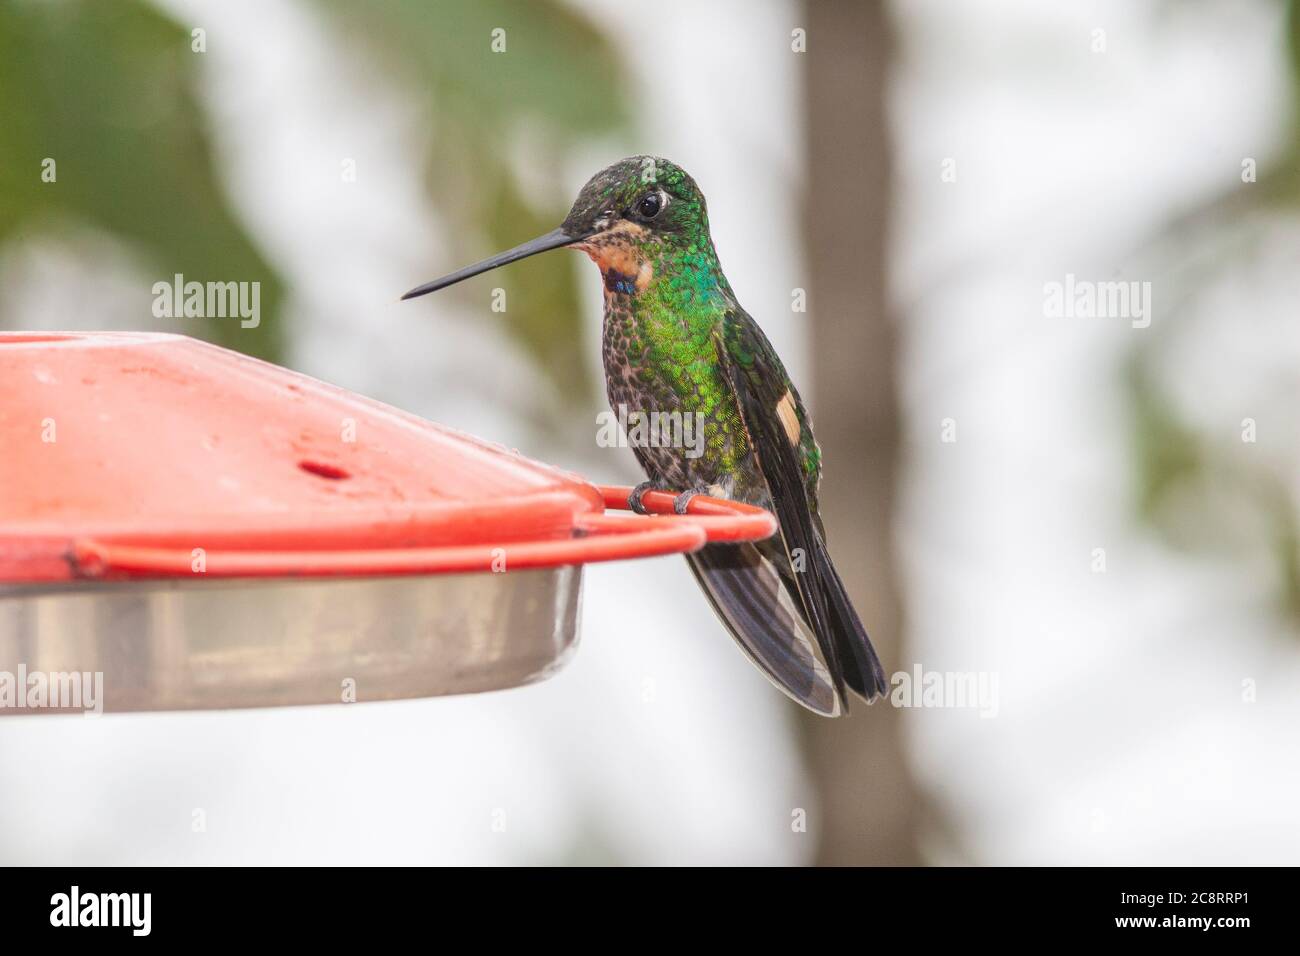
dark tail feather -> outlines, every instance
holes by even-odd
[[[794,612],[781,599],[784,573],[753,545],[714,544],[685,557],[721,620],[749,657],[781,690],[802,705],[822,715],[835,716],[846,709],[831,673],[817,655],[815,639],[802,617],[802,608]],[[795,607],[799,607],[797,592],[791,591]]]
[[[834,567],[821,535],[815,534],[811,569],[824,595],[837,658],[844,672],[845,681],[854,692],[868,701],[887,694],[889,685],[882,665]]]

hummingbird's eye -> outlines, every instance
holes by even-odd
[[[636,210],[639,215],[646,219],[652,219],[657,216],[661,209],[661,198],[659,192],[653,192],[647,194],[640,199],[636,206]]]

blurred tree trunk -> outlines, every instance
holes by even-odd
[[[901,667],[901,612],[893,547],[893,520],[899,439],[895,330],[888,310],[886,283],[890,161],[885,101],[890,39],[885,4],[860,0],[806,0],[807,51],[804,55],[809,184],[805,223],[811,280],[809,295],[812,337],[812,412],[827,466],[820,497],[832,554],[889,673]],[[818,862],[829,864],[917,864],[918,796],[903,759],[900,712],[884,700],[869,708],[859,703],[848,720],[827,720],[807,715],[804,730],[807,758],[822,805],[814,831],[819,835]]]

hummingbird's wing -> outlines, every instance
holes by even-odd
[[[759,469],[768,488],[780,529],[778,538],[789,573],[781,576],[793,588],[803,617],[826,664],[838,696],[844,698],[846,684],[868,701],[885,692],[888,686],[881,664],[832,564],[808,492],[801,448],[803,423],[795,413],[798,401],[778,357],[758,325],[740,308],[730,311],[714,336],[718,358],[735,393],[743,424],[756,455]]]
[[[713,544],[685,557],[719,617],[753,663],[780,689],[798,703],[824,716],[838,716],[843,709],[843,700],[825,664],[817,656],[813,635],[803,619],[802,610],[794,607],[777,568],[754,544]]]

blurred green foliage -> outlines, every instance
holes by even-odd
[[[181,272],[187,280],[260,281],[263,322],[255,331],[225,320],[196,320],[196,335],[275,361],[284,354],[280,319],[286,289],[235,213],[215,167],[216,159],[198,92],[201,57],[191,52],[190,28],[141,0],[0,1],[0,244],[87,223],[129,244],[164,281]],[[628,125],[623,69],[607,38],[562,2],[505,2],[505,0],[313,0],[321,14],[355,50],[411,94],[428,131],[429,154],[424,179],[434,206],[454,239],[455,258],[446,269],[553,229],[562,219],[571,200],[564,164],[576,144],[622,131]],[[480,298],[484,313],[499,319],[554,384],[554,395],[563,402],[588,399],[596,380],[584,357],[575,267],[560,268],[553,257],[519,263],[492,280],[507,289],[508,317],[489,312],[483,287],[464,286],[444,294]],[[42,160],[53,157],[57,164],[57,183],[41,182]]]
[[[1160,352],[1169,347],[1173,336],[1196,333],[1178,321],[1180,315],[1213,280],[1240,266],[1257,242],[1239,242],[1176,288],[1180,300],[1170,323],[1149,336],[1131,353],[1124,375],[1129,395],[1139,514],[1169,542],[1184,548],[1235,556],[1262,547],[1274,567],[1279,607],[1295,628],[1300,628],[1300,517],[1294,492],[1296,461],[1280,469],[1278,458],[1242,452],[1254,447],[1242,441],[1234,421],[1226,431],[1210,432],[1193,424],[1162,386],[1158,370]],[[1187,211],[1164,229],[1155,242],[1176,250],[1185,250],[1201,236],[1230,229],[1264,231],[1271,216],[1294,216],[1300,204],[1300,0],[1285,0],[1285,47],[1290,69],[1290,105],[1283,145],[1277,156],[1259,169],[1257,183],[1237,183]]]
[[[592,24],[559,2],[518,3],[513,0],[445,0],[436,5],[436,15],[423,0],[384,0],[363,4],[342,0],[318,0],[346,30],[350,39],[367,46],[375,61],[410,89],[417,90],[431,149],[426,188],[454,234],[456,257],[441,272],[497,252],[557,227],[574,199],[563,177],[563,162],[579,140],[622,132],[629,121],[623,67],[606,37]],[[553,256],[522,261],[494,275],[491,284],[506,289],[508,312],[502,326],[540,363],[562,400],[586,400],[596,380],[586,360],[574,267],[558,267]],[[469,283],[442,294],[487,301],[482,286]]]
[[[190,33],[148,5],[134,0],[39,3],[5,0],[0,6],[0,244],[85,223],[126,241],[156,270],[155,279],[169,281],[176,272],[193,281],[260,281],[263,321],[257,329],[242,329],[237,322],[205,319],[195,330],[205,338],[272,360],[280,355],[283,344],[276,318],[283,299],[283,284],[237,219],[216,173],[211,143],[196,96],[198,60],[190,51]],[[42,182],[42,163],[47,157],[56,161],[56,182]],[[66,327],[80,327],[74,317]]]

